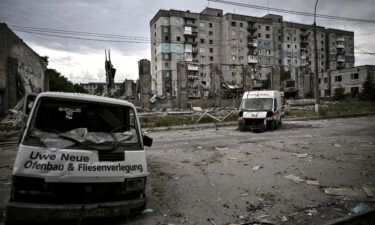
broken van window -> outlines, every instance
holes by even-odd
[[[273,104],[273,99],[271,98],[252,98],[248,99],[243,99],[241,103],[241,110],[254,111],[268,111],[272,110]]]
[[[120,145],[139,144],[139,140],[137,130],[137,123],[135,113],[131,107],[117,105],[101,104],[89,102],[46,98],[42,98],[36,109],[36,113],[33,117],[29,128],[28,137],[36,138],[48,148],[65,148],[76,145],[83,145],[86,147],[97,150],[112,150]]]

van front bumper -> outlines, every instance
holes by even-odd
[[[125,201],[108,202],[89,204],[63,204],[59,205],[55,204],[42,204],[30,203],[10,202],[6,207],[6,220],[11,223],[14,222],[45,222],[57,220],[75,219],[82,218],[105,218],[125,216],[143,209],[147,201],[146,196],[145,198]]]
[[[240,130],[249,130],[253,131],[258,130],[265,130],[266,128],[266,123],[267,119],[264,118],[260,119],[247,119],[239,118],[238,121],[238,125]]]

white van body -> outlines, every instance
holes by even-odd
[[[83,94],[45,92],[37,96],[32,107],[23,131],[20,141],[12,175],[12,189],[9,203],[6,208],[6,218],[9,223],[21,221],[34,222],[41,222],[64,219],[107,217],[117,217],[142,210],[146,204],[145,188],[148,173],[144,145],[144,140],[149,143],[142,134],[136,110],[133,104],[126,101],[116,99]]]
[[[238,121],[239,129],[242,130],[260,130],[258,131],[277,129],[278,126],[281,125],[282,111],[282,103],[280,93],[279,91],[251,91],[244,93],[241,103],[239,116]]]

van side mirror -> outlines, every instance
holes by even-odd
[[[147,136],[148,135],[143,135],[143,142],[144,146],[151,147],[153,142],[153,139]]]
[[[33,106],[37,95],[34,93],[29,93],[31,94],[27,94],[27,96],[25,98],[23,108],[23,112],[24,116],[28,117]]]

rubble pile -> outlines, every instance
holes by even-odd
[[[23,115],[22,109],[23,105],[23,99],[21,99],[17,105],[12,109],[8,109],[8,113],[0,122],[0,141],[7,141],[11,138],[17,137],[20,133],[20,129],[22,121]]]

